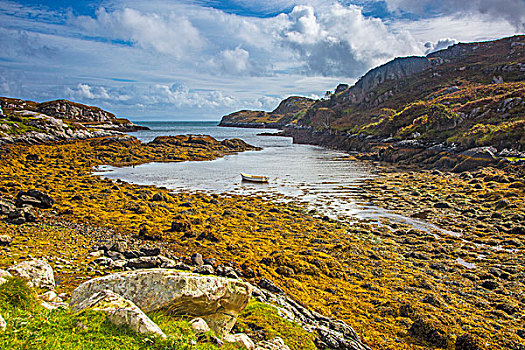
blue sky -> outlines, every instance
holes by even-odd
[[[338,83],[353,83],[368,70],[397,56],[422,55],[460,41],[487,40],[522,33],[525,26],[525,0],[440,0],[274,0],[228,0],[224,1],[182,0],[161,1],[118,0],[81,1],[59,0],[0,0],[0,95],[40,101],[63,98],[98,106],[134,120],[219,120],[221,116],[239,109],[274,109],[281,99],[291,95],[322,96],[326,90],[333,90]]]

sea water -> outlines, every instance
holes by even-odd
[[[373,166],[348,159],[347,154],[338,151],[316,146],[293,144],[291,138],[279,136],[263,136],[258,134],[277,132],[277,130],[244,128],[218,127],[216,122],[137,122],[152,129],[132,134],[145,143],[151,141],[157,136],[188,134],[201,134],[210,135],[219,140],[230,138],[239,138],[252,145],[262,147],[261,151],[247,151],[209,161],[194,161],[163,163],[149,163],[131,167],[102,166],[96,174],[112,179],[119,179],[131,183],[164,187],[176,191],[196,191],[221,194],[257,195],[268,199],[300,203],[323,214],[333,218],[352,218],[369,219],[377,223],[381,219],[407,224],[419,229],[435,232],[451,233],[423,221],[407,217],[359,202],[359,187],[363,180],[373,177],[375,170]],[[242,181],[240,173],[269,176],[269,183],[254,183]]]

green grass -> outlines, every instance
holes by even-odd
[[[305,331],[300,325],[280,317],[276,308],[270,305],[262,303],[252,300],[239,316],[237,323],[235,327],[239,332],[243,332],[249,335],[253,340],[260,339],[270,340],[278,336],[282,338],[286,344],[293,350],[309,349],[313,350],[317,349],[313,342],[314,335]]]
[[[159,338],[136,333],[126,326],[117,327],[108,321],[105,313],[89,310],[79,313],[73,313],[69,310],[62,309],[50,311],[43,308],[36,302],[36,294],[22,279],[12,278],[0,287],[0,313],[7,322],[7,331],[0,334],[0,349],[48,349],[81,350],[116,349],[126,350],[137,349],[172,350],[179,349],[190,349],[209,350],[218,348],[211,342],[212,332],[199,337],[193,331],[188,321],[184,319],[175,319],[160,313],[149,314],[150,318],[166,333],[168,339],[164,340]],[[239,348],[231,344],[227,344],[220,349],[230,350]]]

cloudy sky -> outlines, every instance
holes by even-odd
[[[233,0],[148,0],[44,0],[0,1],[0,95],[40,101],[63,98],[101,107],[133,120],[219,120],[221,116],[239,109],[274,109],[281,99],[291,95],[320,96],[341,82],[353,83],[368,70],[397,56],[422,55],[460,41],[488,40],[521,33],[525,30],[525,0]]]

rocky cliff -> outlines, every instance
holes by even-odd
[[[113,114],[96,107],[88,106],[65,100],[59,100],[40,103],[4,97],[0,97],[0,144],[23,142],[24,143],[39,143],[52,141],[75,140],[117,135],[126,132],[148,129],[142,126],[137,125],[126,119],[118,118]]]
[[[427,147],[439,146],[444,149],[453,149],[460,152],[477,147],[493,147],[498,151],[519,157],[525,148],[525,36],[519,35],[494,41],[458,44],[423,57],[411,57],[397,58],[368,72],[354,85],[340,84],[329,97],[306,104],[302,110],[294,110],[295,120],[288,127],[287,134],[296,138],[297,142],[315,143],[343,149],[369,149],[368,141],[388,147],[402,141]],[[252,117],[251,123],[265,122]],[[352,146],[348,148],[349,138]]]

